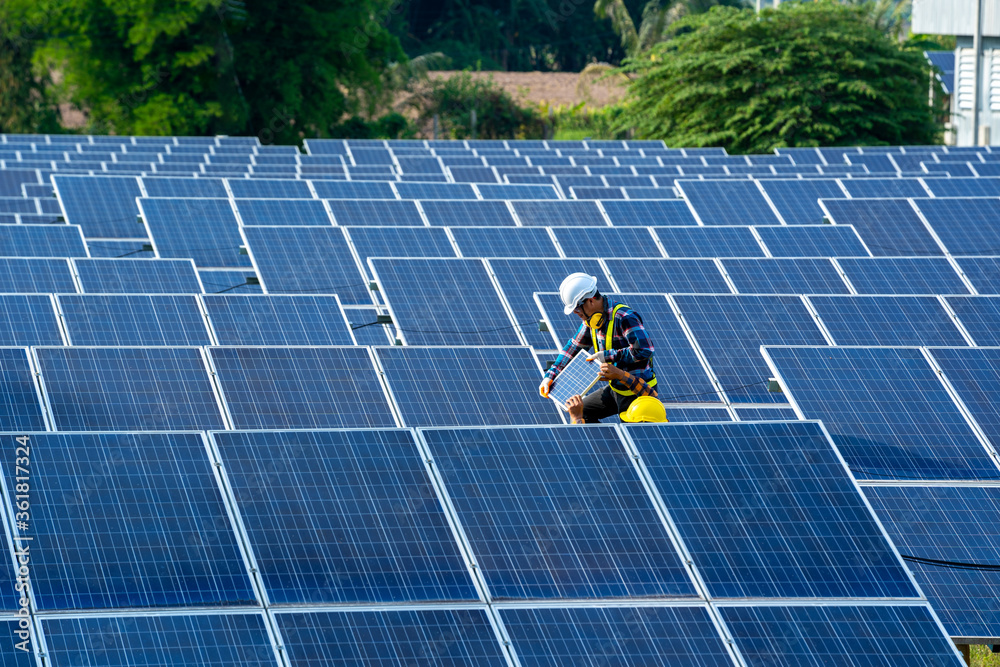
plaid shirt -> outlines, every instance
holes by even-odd
[[[654,353],[654,346],[643,326],[641,317],[625,305],[615,313],[611,344],[607,362],[647,382],[654,378],[652,359]],[[590,327],[582,323],[575,336],[568,341],[552,366],[546,372],[545,376],[554,379],[576,354],[593,346]],[[605,323],[596,329],[599,349],[606,349],[607,320],[618,303],[604,296],[605,313]],[[616,389],[629,390],[628,386],[616,381],[612,383]]]
[[[628,378],[622,382],[626,387],[636,395],[636,397],[647,396],[658,397],[655,387],[651,387],[641,378],[629,374]],[[571,418],[571,424],[581,424],[585,423],[582,418]]]

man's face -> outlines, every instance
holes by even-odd
[[[583,301],[573,312],[577,314],[584,322],[588,322],[592,315],[601,311],[603,307],[603,298],[592,297]]]

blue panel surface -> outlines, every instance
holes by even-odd
[[[146,258],[153,258],[154,254],[151,243],[144,239],[132,241],[109,241],[89,240],[85,241],[91,258],[118,258],[123,257]]]
[[[395,187],[402,199],[440,200],[447,199],[472,200],[478,199],[471,185],[467,184],[441,183],[421,183],[394,183]]]
[[[387,332],[387,325],[377,323],[377,315],[385,312],[375,308],[353,308],[343,311],[358,345],[382,345],[393,344],[396,336]]]
[[[7,257],[86,257],[86,250],[80,228],[74,225],[48,224],[0,224],[0,256]]]
[[[666,415],[669,422],[701,422],[730,421],[733,419],[725,408],[692,408],[676,407],[669,405],[666,408]]]
[[[0,348],[0,428],[4,431],[40,431],[46,429],[41,406],[35,383],[34,373],[29,365],[27,349],[23,348]]]
[[[467,665],[483,667],[503,667],[507,665],[503,650],[483,609],[431,609],[413,610],[351,611],[316,613],[279,613],[275,615],[291,663],[296,667],[355,666],[402,667],[412,665],[429,665],[433,667],[457,667]]]
[[[739,180],[695,181],[684,180],[677,183],[685,198],[689,201],[703,223],[707,225],[731,225],[748,224],[771,225],[779,224],[779,220],[754,182]]]
[[[53,303],[48,295],[34,294],[0,294],[0,346],[59,345],[63,344]]]
[[[331,220],[322,202],[317,200],[307,200],[243,199],[236,202],[242,223],[246,225],[314,225],[323,226],[331,224]]]
[[[754,667],[820,667],[833,664],[849,667],[893,667],[897,665],[950,665],[957,667],[962,664],[951,641],[945,637],[925,606],[876,606],[722,607],[720,611],[746,663]]]
[[[815,226],[765,227],[756,228],[772,256],[777,257],[869,257],[870,253],[850,225],[821,225]]]
[[[554,187],[549,185],[513,184],[478,183],[477,187],[484,200],[557,200],[559,196]]]
[[[832,263],[827,259],[813,258],[791,259],[727,259],[722,261],[723,267],[738,291],[747,294],[849,294],[849,290]]]
[[[147,197],[170,197],[225,198],[228,194],[221,179],[209,178],[154,178],[148,177],[143,179],[143,184]]]
[[[767,386],[770,371],[759,350],[761,345],[822,345],[826,342],[808,310],[797,296],[712,295],[680,295],[674,297],[686,322],[715,374],[731,401],[737,403],[783,403],[786,399],[782,394],[769,392]]]
[[[423,433],[493,599],[652,597],[694,595],[694,588],[621,442],[611,426],[586,427],[430,430]]]
[[[214,433],[215,440],[271,604],[346,603],[362,602],[477,601],[479,597],[410,431],[400,430]],[[286,482],[273,484],[277,477]]]
[[[196,433],[105,434],[97,433],[71,434],[40,433],[29,436],[33,452],[31,463],[31,583],[39,610],[255,604],[255,595],[202,437]],[[14,488],[14,448],[7,453],[7,488]]]
[[[837,225],[853,225],[872,253],[877,256],[927,256],[940,255],[944,253],[909,202],[904,199],[863,199],[859,200],[829,200],[823,201]]]
[[[1000,257],[958,257],[957,261],[963,273],[972,284],[979,294],[1000,295]]]
[[[958,395],[995,448],[1000,446],[1000,415],[995,407],[1000,396],[1000,348],[936,349],[930,352],[956,391]]]
[[[337,300],[334,296],[290,295],[253,295],[220,294],[204,296],[203,301],[219,345],[349,345],[353,343]]]
[[[464,257],[530,258],[535,257],[557,257],[558,253],[547,230],[539,228],[460,227],[452,227],[450,230],[461,252]]]
[[[321,199],[382,199],[395,200],[396,196],[392,188],[388,182],[372,181],[314,181],[313,185],[317,195]]]
[[[196,270],[190,259],[76,259],[74,263],[84,292],[95,293],[201,293],[202,289]]]
[[[257,178],[253,179],[243,179],[235,178],[228,181],[230,189],[235,198],[270,198],[293,199],[310,199],[314,198],[306,181],[285,179],[277,180],[269,180]],[[317,180],[317,184],[322,182]]]
[[[612,188],[604,187],[590,187],[579,185],[568,188],[570,195],[573,199],[580,200],[625,200],[625,195],[623,189],[619,187]],[[565,189],[565,181],[560,181]]]
[[[737,408],[736,411],[738,416],[741,421],[790,421],[797,420],[798,416],[792,408]]]
[[[250,267],[249,257],[238,253],[243,242],[239,232],[239,225],[229,201],[221,199],[161,199],[141,199],[143,214],[159,255],[166,258],[192,258],[198,267]]]
[[[139,211],[134,200],[142,195],[137,178],[100,176],[72,176],[54,175],[52,179],[66,212],[67,223],[80,225],[86,236],[97,238],[130,238],[145,234],[135,221]]]
[[[269,293],[338,294],[343,303],[371,305],[372,301],[368,286],[351,253],[347,240],[340,229],[320,227],[253,227],[242,230],[262,281]]]
[[[918,349],[911,348],[771,347],[766,350],[787,391],[807,419],[822,419],[855,476],[873,479],[1000,479],[1000,473],[941,383],[937,375]]]
[[[146,295],[140,294],[122,295],[83,294],[58,296],[60,309],[71,345],[110,346],[179,346],[211,344],[204,318],[196,298],[192,295]],[[60,340],[50,344],[61,345]]]
[[[530,349],[522,347],[491,348],[454,346],[445,348],[387,347],[375,349],[390,389],[406,426],[512,425],[517,424],[562,424],[558,409],[551,401],[541,398],[536,391],[541,375]]]
[[[583,258],[588,257],[617,256],[652,258],[661,258],[662,254],[655,244],[649,230],[645,228],[607,228],[597,227],[584,229],[569,227],[553,227],[553,232],[567,257]]]
[[[444,228],[412,227],[357,227],[348,229],[349,236],[363,265],[367,266],[367,258],[372,257],[455,257],[456,253]]]
[[[853,198],[891,198],[914,197],[929,197],[928,192],[917,179],[891,178],[867,178],[863,179],[842,179],[843,185]]]
[[[803,422],[756,424],[735,422],[703,425],[638,425],[627,428],[702,578],[713,597],[918,597],[917,593],[859,492],[817,423]]]
[[[946,297],[947,302],[956,313],[960,322],[978,346],[993,346],[1000,345],[1000,298],[985,296],[973,297]]]
[[[199,270],[198,274],[207,293],[258,294],[263,293],[259,284],[249,284],[245,281],[257,279],[256,275],[252,269],[237,270],[229,269],[213,269],[211,270]]]
[[[667,226],[696,225],[697,223],[686,201],[680,200],[645,200],[641,201],[606,201],[601,203],[614,226]]]
[[[931,257],[909,257],[897,258],[878,257],[874,258],[843,258],[838,260],[848,279],[859,294],[968,294],[969,290],[950,263],[945,258]]]
[[[706,259],[656,259],[639,261],[628,259],[607,259],[606,264],[617,285],[623,292],[684,293],[730,293],[730,289],[715,263]]]
[[[993,197],[1000,196],[1000,178],[987,178],[929,178],[924,181],[936,197]]]
[[[908,565],[951,636],[992,637],[1000,620],[1000,574],[995,567],[1000,561],[1000,547],[984,527],[996,525],[1000,517],[1000,487],[923,486],[892,487],[865,487],[864,491],[890,536],[904,558],[910,557]],[[974,564],[991,565],[992,569],[975,569]],[[948,562],[970,566],[948,565]]]
[[[522,201],[512,202],[516,214],[522,225],[527,226],[595,226],[606,227],[607,223],[596,203],[591,201]]]
[[[376,275],[383,295],[391,306],[397,327],[410,345],[453,345],[459,338],[464,345],[519,345],[520,341],[482,261],[473,259],[373,259],[369,263]]]
[[[272,667],[277,664],[262,614],[200,615],[185,616],[163,615],[78,618],[47,618],[42,623],[50,665],[78,665],[85,667],[159,667],[169,664],[182,664],[194,667],[219,667],[238,664],[250,667]]]
[[[690,258],[735,257],[764,257],[765,253],[751,232],[749,227],[718,227],[667,227],[654,230],[669,257]],[[617,254],[630,254],[627,249]]]
[[[48,348],[36,348],[40,368],[57,430],[174,430],[224,428],[222,417],[200,350],[195,348]]]
[[[424,222],[420,215],[414,202],[410,201],[386,200],[329,200],[329,205],[337,224],[344,226],[360,226],[364,225],[387,226],[424,226]]]
[[[963,346],[968,345],[953,322],[950,315],[935,297],[869,297],[861,296],[839,297],[826,297],[818,296],[809,298],[836,344],[873,346],[936,345]]]
[[[769,179],[761,182],[765,191],[787,224],[792,225],[823,224],[824,213],[818,203],[819,199],[834,199],[847,197],[834,179]]]
[[[968,198],[970,199],[929,199],[919,201],[918,207],[934,231],[951,254],[956,255],[993,255],[1000,254],[1000,199]]]
[[[511,227],[516,225],[505,202],[501,201],[469,201],[425,200],[420,203],[430,224],[434,226],[498,226]]]
[[[396,424],[367,351],[365,347],[212,347],[209,352],[227,408],[235,428],[251,429],[372,427],[392,427]]]
[[[561,608],[503,609],[499,612],[521,665],[544,666],[601,664],[606,665],[667,665],[689,667],[706,667],[731,664],[729,656],[705,607],[604,607],[600,608]]]

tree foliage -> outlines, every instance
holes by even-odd
[[[748,4],[745,0],[648,0],[643,7],[640,24],[636,26],[625,0],[595,0],[594,9],[597,16],[609,18],[615,31],[620,37],[622,46],[628,55],[633,57],[666,38],[671,25],[684,16],[704,12],[716,5],[739,6]]]
[[[511,95],[489,78],[476,78],[466,72],[444,79],[433,80],[422,90],[416,93],[408,102],[418,111],[417,126],[428,131],[435,115],[439,118],[439,138],[464,139],[472,138],[472,111],[476,111],[476,139],[542,139],[546,123],[535,109],[521,107]]]
[[[11,7],[0,4],[0,133],[50,133],[59,131],[57,111],[49,95],[48,87],[49,81],[47,74],[33,68],[34,34],[28,24],[20,17],[13,15]]]
[[[758,16],[752,11],[718,7],[705,14],[685,17],[674,25],[675,37],[629,61],[626,70],[634,77],[620,122],[621,127],[634,127],[639,137],[665,139],[670,145],[726,147],[730,152],[765,152],[782,146],[929,144],[940,141],[940,128],[927,101],[928,65],[920,52],[905,49],[870,23],[866,8],[841,5],[828,0],[812,3],[783,3],[778,10],[766,10]]]

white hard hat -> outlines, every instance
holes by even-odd
[[[564,279],[560,286],[559,291],[560,297],[564,305],[564,314],[568,315],[572,313],[584,299],[592,297],[597,291],[597,278],[584,273],[573,273]]]

